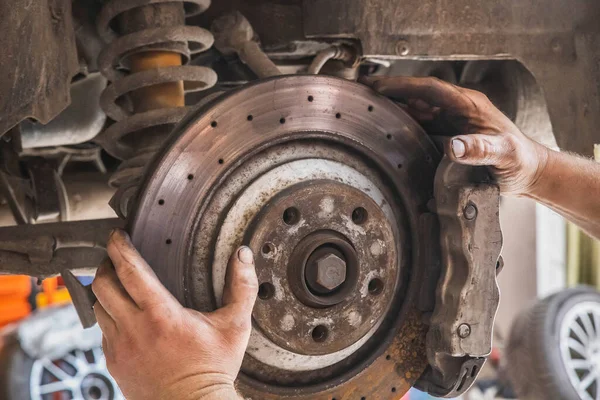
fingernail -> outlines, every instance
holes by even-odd
[[[243,246],[238,252],[238,259],[242,262],[246,264],[253,264],[254,262],[253,254],[252,250],[248,247],[247,246]]]
[[[453,139],[452,142],[452,150],[456,158],[461,158],[465,155],[466,151],[466,149],[465,145],[463,141],[458,139]]]

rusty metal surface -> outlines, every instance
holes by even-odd
[[[0,181],[5,199],[11,210],[16,224],[22,224],[52,222],[69,220],[69,203],[63,181],[58,172],[55,164],[41,157],[28,157],[21,160],[18,175],[14,175],[6,171],[1,173]],[[27,175],[21,177],[21,172]]]
[[[97,300],[95,294],[93,293],[91,285],[86,286],[82,284],[72,272],[68,270],[65,270],[60,273],[64,283],[68,290],[77,313],[83,327],[87,329],[95,325],[97,321],[93,307]]]
[[[31,191],[27,199],[25,210],[26,208],[29,212],[29,223],[37,223],[67,221],[69,220],[69,203],[66,191],[62,179],[59,175],[55,165],[41,157],[33,157],[24,161],[31,186]]]
[[[592,156],[592,146],[600,140],[596,128],[600,124],[600,67],[597,61],[600,44],[600,27],[596,22],[600,17],[600,8],[594,0],[565,1],[561,0],[535,1],[507,0],[499,2],[494,0],[462,0],[447,2],[408,0],[391,2],[387,0],[296,0],[290,1],[250,0],[223,0],[214,4],[200,20],[204,25],[231,9],[241,11],[255,28],[267,53],[271,55],[313,55],[321,49],[316,45],[324,41],[355,40],[359,42],[365,56],[401,59],[459,60],[516,59],[530,71],[540,85],[546,101],[555,134],[560,148]]]
[[[71,79],[79,70],[71,10],[71,2],[62,0],[41,0],[37,1],[16,0],[0,2],[0,37],[2,37],[3,55],[0,59],[0,89],[3,95],[0,101],[0,134],[4,133],[26,117],[31,117],[43,123],[47,123],[64,109],[70,102],[69,90]]]
[[[304,39],[302,21],[302,0],[287,0],[283,1],[259,0],[228,0],[224,1],[214,1],[206,12],[190,19],[190,24],[202,26],[209,26],[216,19],[235,10],[240,12],[251,22],[257,36],[261,38],[261,45],[266,49],[281,49],[294,50],[294,40]]]
[[[282,75],[282,73],[271,59],[263,52],[258,43],[258,40],[254,31],[248,20],[238,11],[223,16],[212,22],[211,30],[215,37],[215,47],[224,54],[237,54],[244,63],[260,78]]]
[[[30,191],[29,182],[21,177],[13,176],[3,171],[0,174],[0,188],[8,206],[15,223],[19,225],[29,223],[29,213],[25,206],[26,196]]]
[[[0,273],[13,274],[24,274],[33,276],[44,277],[56,275],[65,270],[94,270],[106,257],[106,245],[111,229],[124,227],[124,221],[116,219],[93,220],[7,227],[0,228]]]
[[[107,185],[107,177],[94,171],[84,172],[73,172],[70,166],[62,177],[66,189],[69,202],[69,221],[77,220],[115,218],[114,211],[107,205],[114,191]],[[6,204],[0,205],[0,227],[4,227],[30,223],[28,213],[25,212],[25,195],[30,185],[29,181],[2,173],[0,177],[1,186],[4,194],[12,191],[13,199],[7,198]],[[68,152],[65,156],[58,152],[58,156],[67,158],[73,156],[76,162],[89,161],[88,157],[83,160]],[[25,187],[17,191],[15,185],[21,185]]]
[[[106,116],[99,107],[99,100],[100,94],[106,85],[106,80],[97,72],[75,81],[70,88],[71,103],[68,107],[49,123],[45,125],[27,120],[22,122],[18,127],[20,149],[29,149],[73,145],[90,141],[102,130],[106,121]]]
[[[492,0],[481,1],[461,0],[450,3],[415,0],[392,2],[385,0],[304,0],[303,5],[304,34],[309,38],[355,38],[360,40],[365,55],[420,59],[518,59],[533,73],[544,92],[554,130],[561,148],[591,155],[593,143],[598,142],[597,127],[600,123],[600,65],[597,60],[600,46],[600,27],[596,22],[600,17],[600,8],[594,0],[585,0],[566,2],[562,0],[534,1],[507,0],[500,2]]]
[[[339,183],[312,181],[308,184],[298,184],[283,191],[262,210],[246,233],[251,249],[261,249],[256,264],[259,281],[273,284],[274,296],[258,301],[253,312],[257,327],[279,346],[301,354],[323,355],[343,350],[368,334],[390,308],[399,276],[398,265],[401,249],[397,248],[394,232],[378,204],[361,191]],[[317,249],[325,250],[327,255],[344,263],[344,286],[337,291],[321,294],[311,289],[305,277],[311,266],[310,258],[319,256]],[[298,220],[291,224],[280,221],[290,207],[298,211]],[[352,220],[353,211],[359,207],[369,212],[364,221]],[[315,330],[326,337],[314,337]],[[336,256],[336,251],[349,265]]]
[[[386,352],[375,354],[370,360],[371,364],[367,368],[351,370],[327,387],[317,392],[317,388],[305,387],[298,387],[283,391],[274,392],[272,387],[264,386],[245,375],[239,376],[236,386],[245,398],[267,400],[291,399],[298,400],[330,399],[359,400],[367,399],[374,400],[398,400],[410,389],[426,367],[427,363],[422,356],[425,346],[425,336],[428,328],[422,322],[422,315],[414,309],[409,309],[403,322],[402,331],[386,342]]]
[[[204,311],[212,310],[220,303],[226,261],[232,248],[242,243],[250,244],[258,256],[265,242],[253,243],[251,232],[254,219],[273,197],[295,182],[316,181],[322,176],[334,185],[345,184],[368,194],[378,207],[388,208],[386,216],[394,232],[399,272],[389,309],[375,331],[341,351],[322,355],[302,355],[277,346],[255,325],[237,386],[246,398],[263,399],[287,397],[291,398],[398,399],[419,377],[427,364],[424,345],[426,327],[416,306],[419,289],[430,261],[419,249],[426,238],[419,227],[419,221],[433,195],[433,179],[439,155],[435,147],[419,126],[394,104],[364,86],[337,79],[318,76],[291,76],[266,80],[227,94],[207,104],[186,119],[156,162],[146,180],[131,226],[133,241],[167,287],[183,304]],[[342,202],[339,210],[351,221],[353,201]],[[337,229],[334,219],[326,225]],[[287,198],[300,201],[300,196]]]
[[[496,279],[502,245],[502,236],[499,219],[500,190],[492,181],[485,167],[471,167],[455,163],[444,157],[436,173],[435,188],[436,208],[440,224],[441,253],[443,267],[436,294],[436,304],[427,338],[427,348],[428,360],[434,371],[441,375],[440,386],[448,389],[447,393],[436,393],[448,397],[456,397],[468,389],[474,381],[485,358],[492,352],[492,329],[499,302],[499,291]],[[460,369],[451,368],[452,364],[460,365]],[[464,375],[465,368],[469,373]]]

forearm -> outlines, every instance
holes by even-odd
[[[600,240],[600,163],[572,155],[549,150],[547,162],[544,169],[531,189],[525,196],[529,197],[553,209],[594,237]]]

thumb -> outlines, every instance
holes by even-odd
[[[234,253],[230,259],[227,270],[225,286],[223,296],[223,307],[230,309],[235,313],[240,313],[250,315],[252,311],[257,295],[258,289],[258,282],[255,270],[254,259],[252,250],[246,246],[242,246]]]
[[[513,155],[512,147],[504,137],[484,134],[472,134],[453,137],[449,144],[446,152],[453,161],[463,164],[472,165],[481,165],[498,167],[506,164],[507,160]]]

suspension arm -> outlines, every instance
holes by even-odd
[[[106,243],[112,229],[124,227],[125,221],[118,219],[93,220],[33,225],[24,225],[0,228],[0,274],[23,274],[42,278],[59,274],[66,270],[84,270],[93,271],[106,257]]]

